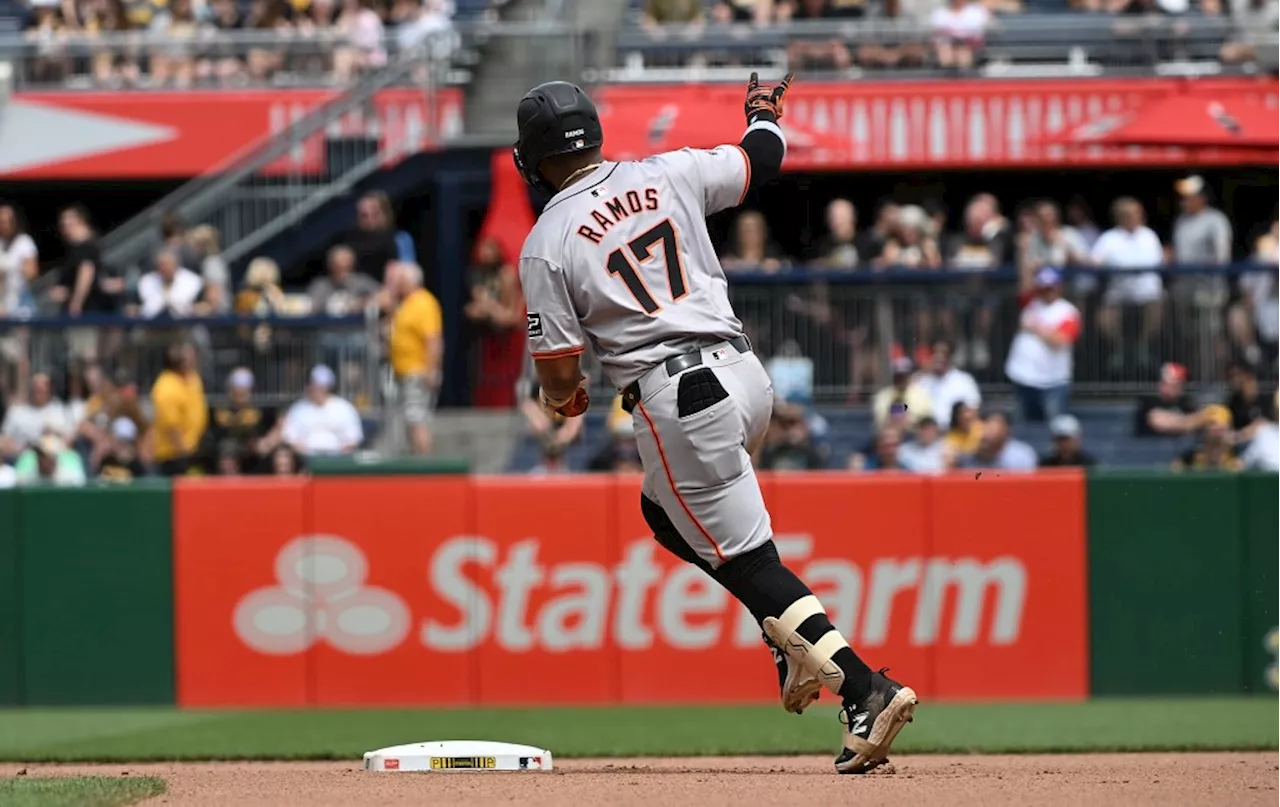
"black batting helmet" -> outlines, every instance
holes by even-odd
[[[548,157],[599,148],[603,143],[603,133],[596,107],[581,88],[569,82],[555,81],[535,86],[520,101],[517,113],[519,134],[514,150],[515,163],[524,180],[534,187],[548,193],[556,192],[541,176],[538,169],[541,162]]]

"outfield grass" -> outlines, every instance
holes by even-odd
[[[0,779],[0,803],[8,807],[117,807],[130,804],[165,792],[165,783],[156,777],[119,778],[115,777],[72,777],[28,778],[18,777],[9,779]]]
[[[536,709],[228,711],[181,711],[173,709],[0,709],[0,761],[126,761],[203,759],[358,759],[363,752],[395,744],[434,739],[490,739],[538,745],[564,757],[594,756],[829,753],[839,745],[839,730],[833,703],[826,701],[799,718],[774,707],[677,707]],[[1188,750],[1266,750],[1280,747],[1276,697],[1102,699],[1076,704],[924,704],[894,749],[914,753],[987,753]]]

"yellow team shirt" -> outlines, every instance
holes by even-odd
[[[427,338],[440,336],[442,329],[442,311],[437,299],[426,289],[418,289],[412,293],[400,304],[393,317],[389,343],[390,363],[397,377],[402,377],[426,373],[430,369],[429,362],[434,359],[427,354]]]
[[[155,413],[154,428],[155,459],[160,462],[194,453],[207,426],[208,412],[202,382],[198,374],[185,375],[166,370],[157,377],[151,393]],[[180,433],[181,444],[175,444],[171,434],[176,428]]]
[[[945,436],[945,442],[953,451],[957,458],[973,454],[979,446],[982,435],[982,426],[981,421],[976,421],[968,433],[962,432],[952,428]]]

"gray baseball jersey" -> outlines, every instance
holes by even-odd
[[[642,396],[633,413],[636,443],[644,469],[643,495],[659,505],[698,557],[712,568],[771,539],[771,524],[748,451],[763,438],[772,408],[773,391],[767,374],[754,352],[740,352],[729,342],[743,333],[728,299],[727,281],[707,232],[705,216],[740,204],[750,183],[750,159],[737,145],[714,149],[671,152],[638,162],[607,163],[551,199],[525,244],[519,267],[527,303],[529,346],[535,359],[579,354],[589,341],[614,385],[620,389],[638,381]],[[669,377],[664,359],[698,350],[702,363]]]
[[[524,244],[519,269],[527,306],[530,349],[535,359],[580,353],[589,341],[613,384],[621,389],[664,360],[716,339],[730,339],[743,332],[729,302],[726,279],[704,223],[707,216],[741,203],[749,182],[749,162],[740,147],[730,145],[711,150],[686,149],[632,162],[607,162],[551,199]]]

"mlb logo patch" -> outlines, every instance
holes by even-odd
[[[712,351],[711,355],[714,359],[718,361],[722,361],[726,359],[728,355],[727,350],[723,349],[719,349]]]
[[[543,334],[542,322],[540,313],[531,312],[527,314],[527,334],[529,338],[541,337]]]

